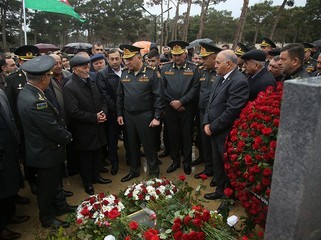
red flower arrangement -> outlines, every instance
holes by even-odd
[[[235,197],[241,201],[249,216],[248,222],[254,224],[248,228],[252,228],[257,224],[264,228],[267,214],[273,165],[276,146],[276,139],[278,130],[280,113],[280,108],[283,90],[283,83],[278,83],[277,88],[269,87],[263,92],[259,93],[258,97],[253,101],[249,102],[242,111],[239,118],[235,121],[226,144],[227,150],[224,156],[225,164],[225,168],[228,177],[235,192]],[[233,195],[233,190],[228,188],[223,192],[228,196]]]

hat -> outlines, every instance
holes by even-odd
[[[261,41],[260,47],[267,47],[269,46],[273,48],[277,48],[276,47],[275,43],[271,40],[267,38],[262,38],[262,43]]]
[[[132,57],[136,55],[136,54],[140,54],[140,51],[142,48],[127,44],[121,44],[119,48],[124,51],[123,59],[127,59]]]
[[[150,45],[150,50],[149,48],[150,52],[152,49],[156,49],[158,52],[158,49],[157,44],[152,42]]]
[[[276,56],[280,55],[281,52],[281,48],[277,48],[279,47],[273,49],[269,51],[268,50],[268,54],[271,56]]]
[[[91,59],[90,61],[90,58],[88,58],[78,55],[74,56],[70,61],[70,68],[72,69],[74,67],[84,65],[90,63]]]
[[[179,55],[184,53],[185,52],[185,48],[190,44],[184,41],[176,40],[173,41],[172,41],[167,44],[171,49],[171,53],[174,55]]]
[[[214,53],[218,53],[223,50],[222,49],[218,47],[213,44],[208,43],[203,41],[202,41],[198,44],[200,44],[201,48],[199,56],[202,57],[206,57]]]
[[[301,44],[305,47],[304,48],[305,53],[307,51],[311,51],[312,49],[313,47],[314,49],[314,45],[310,43],[303,43]]]
[[[39,48],[35,46],[31,45],[25,45],[16,49],[14,52],[15,55],[20,56],[18,57],[22,60],[28,60],[34,58],[38,53],[39,55]]]
[[[90,59],[90,60],[92,63],[98,60],[105,59],[104,55],[102,54],[95,54],[91,56]]]
[[[235,51],[234,51],[235,53],[238,57],[243,56],[246,52],[250,51],[249,47],[244,44],[241,42],[240,41],[237,45],[237,47]]]
[[[26,62],[22,65],[21,64],[21,69],[28,73],[32,75],[43,75],[48,74],[52,75],[53,73],[51,70],[52,67],[56,64],[56,60],[52,57],[48,55],[44,55],[42,56],[36,57]]]
[[[264,61],[266,60],[266,53],[264,51],[260,50],[251,50],[247,52],[242,56],[241,55],[241,59],[245,60],[249,60]]]

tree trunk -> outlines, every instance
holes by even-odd
[[[161,19],[161,37],[159,45],[160,45],[160,52],[163,46],[164,36],[164,27],[163,14],[164,10],[162,9],[164,9],[163,4],[164,4],[163,0],[161,0],[161,17],[160,15]]]
[[[187,11],[185,15],[184,22],[183,37],[181,38],[185,41],[187,41],[188,35],[188,31],[190,23],[190,14],[192,2],[192,0],[188,0],[187,3],[188,4],[187,7]]]
[[[287,0],[283,0],[283,2],[280,6],[278,12],[278,13],[273,24],[270,36],[269,38],[272,40],[273,40],[274,34],[278,23],[282,13],[285,7]]]
[[[201,11],[199,27],[199,31],[197,35],[197,39],[198,39],[202,38],[203,30],[204,30],[204,26],[206,14],[208,10],[210,0],[202,0]]]
[[[8,49],[7,49],[6,32],[6,16],[8,8],[8,1],[4,1],[3,6],[1,10],[1,17],[2,33],[2,47],[5,53]]]
[[[165,22],[164,29],[165,31],[164,36],[165,34],[163,42],[164,46],[166,46],[168,42],[169,32],[169,28],[168,24],[170,19],[170,14],[168,10],[167,14],[167,18]],[[168,1],[167,4],[167,9],[171,8],[170,7],[170,1]],[[162,54],[162,50],[161,48],[161,52]]]
[[[249,0],[243,0],[243,5],[241,15],[239,21],[238,27],[236,32],[233,44],[233,48],[234,50],[238,42],[240,42],[242,38],[243,32],[244,27],[247,13],[248,10]]]
[[[254,46],[257,40],[258,35],[260,28],[260,23],[258,23],[256,27],[256,29],[253,41],[253,44]]]
[[[175,18],[174,16],[172,31],[172,40],[176,40],[177,38],[177,32],[178,26],[177,22],[179,17],[179,12],[180,0],[177,1],[176,9]]]

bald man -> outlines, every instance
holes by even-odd
[[[215,62],[216,71],[219,76],[213,85],[210,95],[209,102],[204,116],[203,125],[205,134],[211,137],[212,157],[214,175],[217,185],[216,192],[205,194],[204,198],[211,200],[220,199],[225,197],[224,192],[225,187],[229,182],[224,169],[223,154],[225,151],[225,141],[232,127],[234,122],[238,117],[241,111],[248,101],[249,95],[249,85],[247,79],[242,73],[238,71],[237,57],[232,50],[226,50],[218,53]]]

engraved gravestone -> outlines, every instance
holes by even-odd
[[[265,236],[265,240],[321,240],[321,77],[301,79],[285,81],[281,110],[280,123],[277,147],[274,165],[268,215],[267,220]]]

